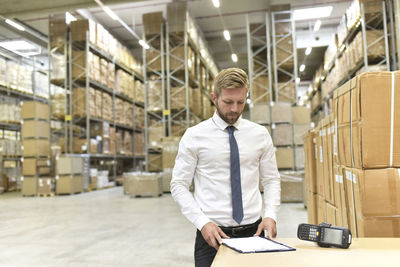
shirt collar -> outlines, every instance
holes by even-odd
[[[217,111],[215,111],[213,116],[212,118],[214,122],[217,126],[219,128],[222,130],[225,130],[231,124],[226,123],[217,113]],[[237,130],[241,129],[239,127],[241,120],[242,114],[238,119],[233,125]]]

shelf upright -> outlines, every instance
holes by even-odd
[[[265,13],[263,16],[262,23],[252,23],[249,14],[246,15],[247,44],[248,56],[248,71],[250,87],[249,88],[249,94],[251,101],[249,106],[250,114],[250,121],[254,112],[253,108],[255,104],[267,104],[273,100],[272,81],[271,50],[269,13]]]
[[[149,143],[149,138],[151,123],[150,118],[162,127],[162,137],[166,136],[166,118],[169,114],[165,107],[165,65],[164,58],[165,60],[164,45],[164,25],[161,24],[159,33],[146,36],[144,33],[143,40],[151,47],[148,49],[143,48],[143,68],[144,78],[143,76],[145,93],[144,99],[145,119],[145,171],[151,171],[158,168],[157,160],[158,162],[161,157],[161,153],[159,147]],[[149,91],[155,89],[149,87],[149,82],[154,83],[161,83],[161,94],[155,102],[153,97],[151,103],[149,100]],[[147,53],[152,53],[152,57],[148,59]],[[158,69],[157,67],[156,64],[160,64]],[[152,93],[154,95],[153,90]]]

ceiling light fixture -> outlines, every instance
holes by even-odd
[[[77,20],[71,13],[67,12],[65,14],[66,24],[70,25],[69,24],[73,21],[76,21]]]
[[[301,80],[300,79],[298,76],[296,79],[296,84],[299,84]]]
[[[305,55],[309,55],[311,53],[312,49],[312,47],[310,46],[308,46],[305,51]]]
[[[7,19],[4,21],[8,24],[21,31],[25,31],[25,28],[12,20],[8,19]]]
[[[314,25],[313,31],[315,32],[319,31],[319,30],[321,26],[321,20],[317,20]]]
[[[318,18],[329,17],[331,14],[333,7],[331,6],[325,6],[321,7],[309,8],[302,9],[298,9],[294,10],[293,14],[294,20],[299,20],[314,19]]]
[[[151,47],[143,40],[139,40],[139,43],[143,48],[148,49]]]
[[[105,12],[114,20],[118,20],[118,16],[108,7],[106,6],[104,6],[102,7]]]
[[[238,58],[236,54],[234,52],[231,57],[232,57],[232,61],[235,62],[239,61],[238,60]]]
[[[219,8],[220,6],[220,1],[218,0],[212,0],[213,4],[215,8]]]
[[[224,30],[223,33],[224,37],[228,42],[231,38],[230,34],[228,30]]]
[[[302,64],[299,69],[300,72],[303,72],[305,70],[305,66],[306,65]]]

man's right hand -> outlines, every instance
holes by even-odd
[[[218,250],[219,246],[222,242],[221,238],[229,238],[217,225],[211,222],[210,222],[206,224],[205,224],[201,230],[202,235],[206,242],[211,246]]]

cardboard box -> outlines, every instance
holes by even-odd
[[[128,176],[128,190],[131,197],[140,196],[151,196],[156,197],[162,195],[162,176],[157,173],[129,173]]]
[[[400,117],[400,98],[395,96],[400,96],[400,86],[392,86],[392,78],[395,85],[400,83],[400,71],[394,72],[370,72],[361,74],[355,77],[336,90],[334,94],[333,110],[337,119],[337,139],[339,163],[348,167],[363,168],[377,168],[400,167],[400,143],[394,140],[400,140],[400,120],[396,119]]]
[[[292,121],[291,103],[283,102],[275,102],[271,109],[272,115],[272,122],[276,123],[279,122],[286,122],[291,123]]]
[[[323,176],[324,192],[325,200],[331,204],[335,205],[334,200],[333,183],[334,179],[333,172],[332,167],[333,169],[332,146],[332,136],[330,133],[331,126],[331,122],[332,116],[327,116],[320,122],[321,132],[321,141],[323,157],[322,167],[323,169]]]
[[[390,217],[364,217],[359,219],[358,232],[358,237],[400,237],[400,217],[396,216]]]
[[[59,176],[57,180],[56,181],[56,193],[59,194],[70,194],[81,193],[83,189],[82,178],[82,176],[64,175],[63,176]]]
[[[83,164],[83,158],[79,157],[65,156],[61,156],[58,158],[57,165],[57,175],[74,174],[82,174],[84,162]]]
[[[149,165],[149,171],[152,172],[158,172],[162,171],[163,165],[162,154],[150,154],[148,155]]]
[[[296,145],[302,145],[303,143],[303,135],[307,133],[310,128],[310,123],[305,123],[307,124],[293,124],[293,132],[294,138],[293,143]]]
[[[337,218],[337,226],[348,227],[348,223],[347,208],[348,207],[347,198],[345,187],[346,184],[343,175],[343,168],[345,167],[335,165],[334,168],[334,177],[335,175],[334,185],[335,203],[339,214]]]
[[[316,167],[316,175],[317,193],[325,198],[325,190],[324,183],[325,179],[324,166],[324,159],[325,161],[324,154],[325,156],[323,149],[323,139],[326,134],[326,130],[322,129],[320,125],[318,125],[315,129],[316,146],[316,150],[315,152],[317,156]]]
[[[292,109],[292,114],[293,124],[309,124],[310,122],[310,108],[303,106],[293,106]]]
[[[53,193],[54,191],[54,179],[50,178],[38,178],[38,194],[48,195]]]
[[[311,192],[313,193],[317,193],[317,175],[316,171],[317,153],[317,147],[315,135],[315,131],[311,129],[307,134],[303,136],[304,143],[305,157],[305,173],[306,189]]]
[[[327,218],[327,206],[326,208],[327,203],[325,202],[325,198],[319,194],[317,195],[318,201],[317,210],[318,208],[317,215],[317,224],[319,224],[323,222],[326,222]]]
[[[262,124],[268,124],[271,122],[270,113],[270,107],[269,103],[267,104],[254,104],[254,106],[250,109],[251,113],[251,120],[254,122]]]
[[[39,139],[25,139],[27,140],[23,140],[22,144],[23,148],[22,154],[24,157],[45,156],[50,156],[50,142],[49,140]]]
[[[184,32],[184,22],[186,21],[187,3],[188,2],[172,2],[167,4],[167,11],[168,31],[171,32]]]
[[[295,165],[295,169],[297,170],[301,170],[305,168],[305,157],[304,148],[302,147],[297,147],[294,149]]]
[[[162,146],[162,165],[163,169],[172,168],[174,167],[175,163],[175,159],[177,155],[179,146],[180,137],[164,137],[161,144]]]
[[[72,21],[70,24],[71,33],[71,37],[73,41],[86,41],[87,37],[86,35],[87,31],[90,35],[88,36],[89,40],[92,44],[96,44],[96,35],[97,37],[96,28],[96,23],[93,21],[89,19],[82,19],[80,20]]]
[[[151,126],[150,128],[149,126],[149,131],[148,142],[150,146],[156,146],[160,145],[161,140],[164,134],[164,130],[162,126]]]
[[[326,203],[326,212],[327,218],[326,222],[333,225],[336,225],[336,207],[329,203]]]
[[[278,83],[278,100],[282,102],[296,103],[296,83],[294,82],[281,82],[283,83]]]
[[[162,187],[163,192],[170,192],[170,185],[172,178],[172,174],[173,168],[164,168],[162,174]]]
[[[291,124],[276,124],[275,127],[272,132],[273,142],[275,146],[289,146],[293,144],[293,128]]]
[[[317,211],[318,211],[317,207],[318,201],[318,196],[317,194],[307,190],[307,207],[308,223],[311,224],[318,224],[318,216]]]
[[[163,14],[163,12],[154,12],[150,13],[147,13],[142,15],[142,19],[146,35],[157,34],[161,33],[162,28],[161,27],[164,21]]]
[[[49,139],[50,137],[50,125],[48,121],[34,120],[24,120],[22,126],[21,131],[23,139],[24,138],[45,138]]]
[[[50,175],[51,168],[51,164],[49,159],[24,158],[23,162],[22,163],[22,174],[25,176],[34,176],[39,175],[37,176],[44,175]]]
[[[269,80],[267,75],[260,75],[252,80],[251,100],[253,104],[268,104],[270,103],[272,99],[271,92],[269,88]]]
[[[22,195],[25,196],[36,196],[38,192],[38,188],[37,179],[38,178],[24,177],[22,181],[22,189],[21,187]]]
[[[281,184],[281,200],[283,203],[294,202],[303,202],[303,180],[301,179],[284,179],[284,177],[282,177]]]
[[[28,119],[39,119],[46,120],[48,121],[50,117],[49,105],[48,104],[44,104],[40,102],[34,101],[30,101],[28,102],[24,102],[22,105],[21,112],[21,116],[23,120]]]
[[[293,169],[294,167],[294,161],[293,148],[282,147],[278,147],[276,151],[276,155],[277,167],[280,169]]]

